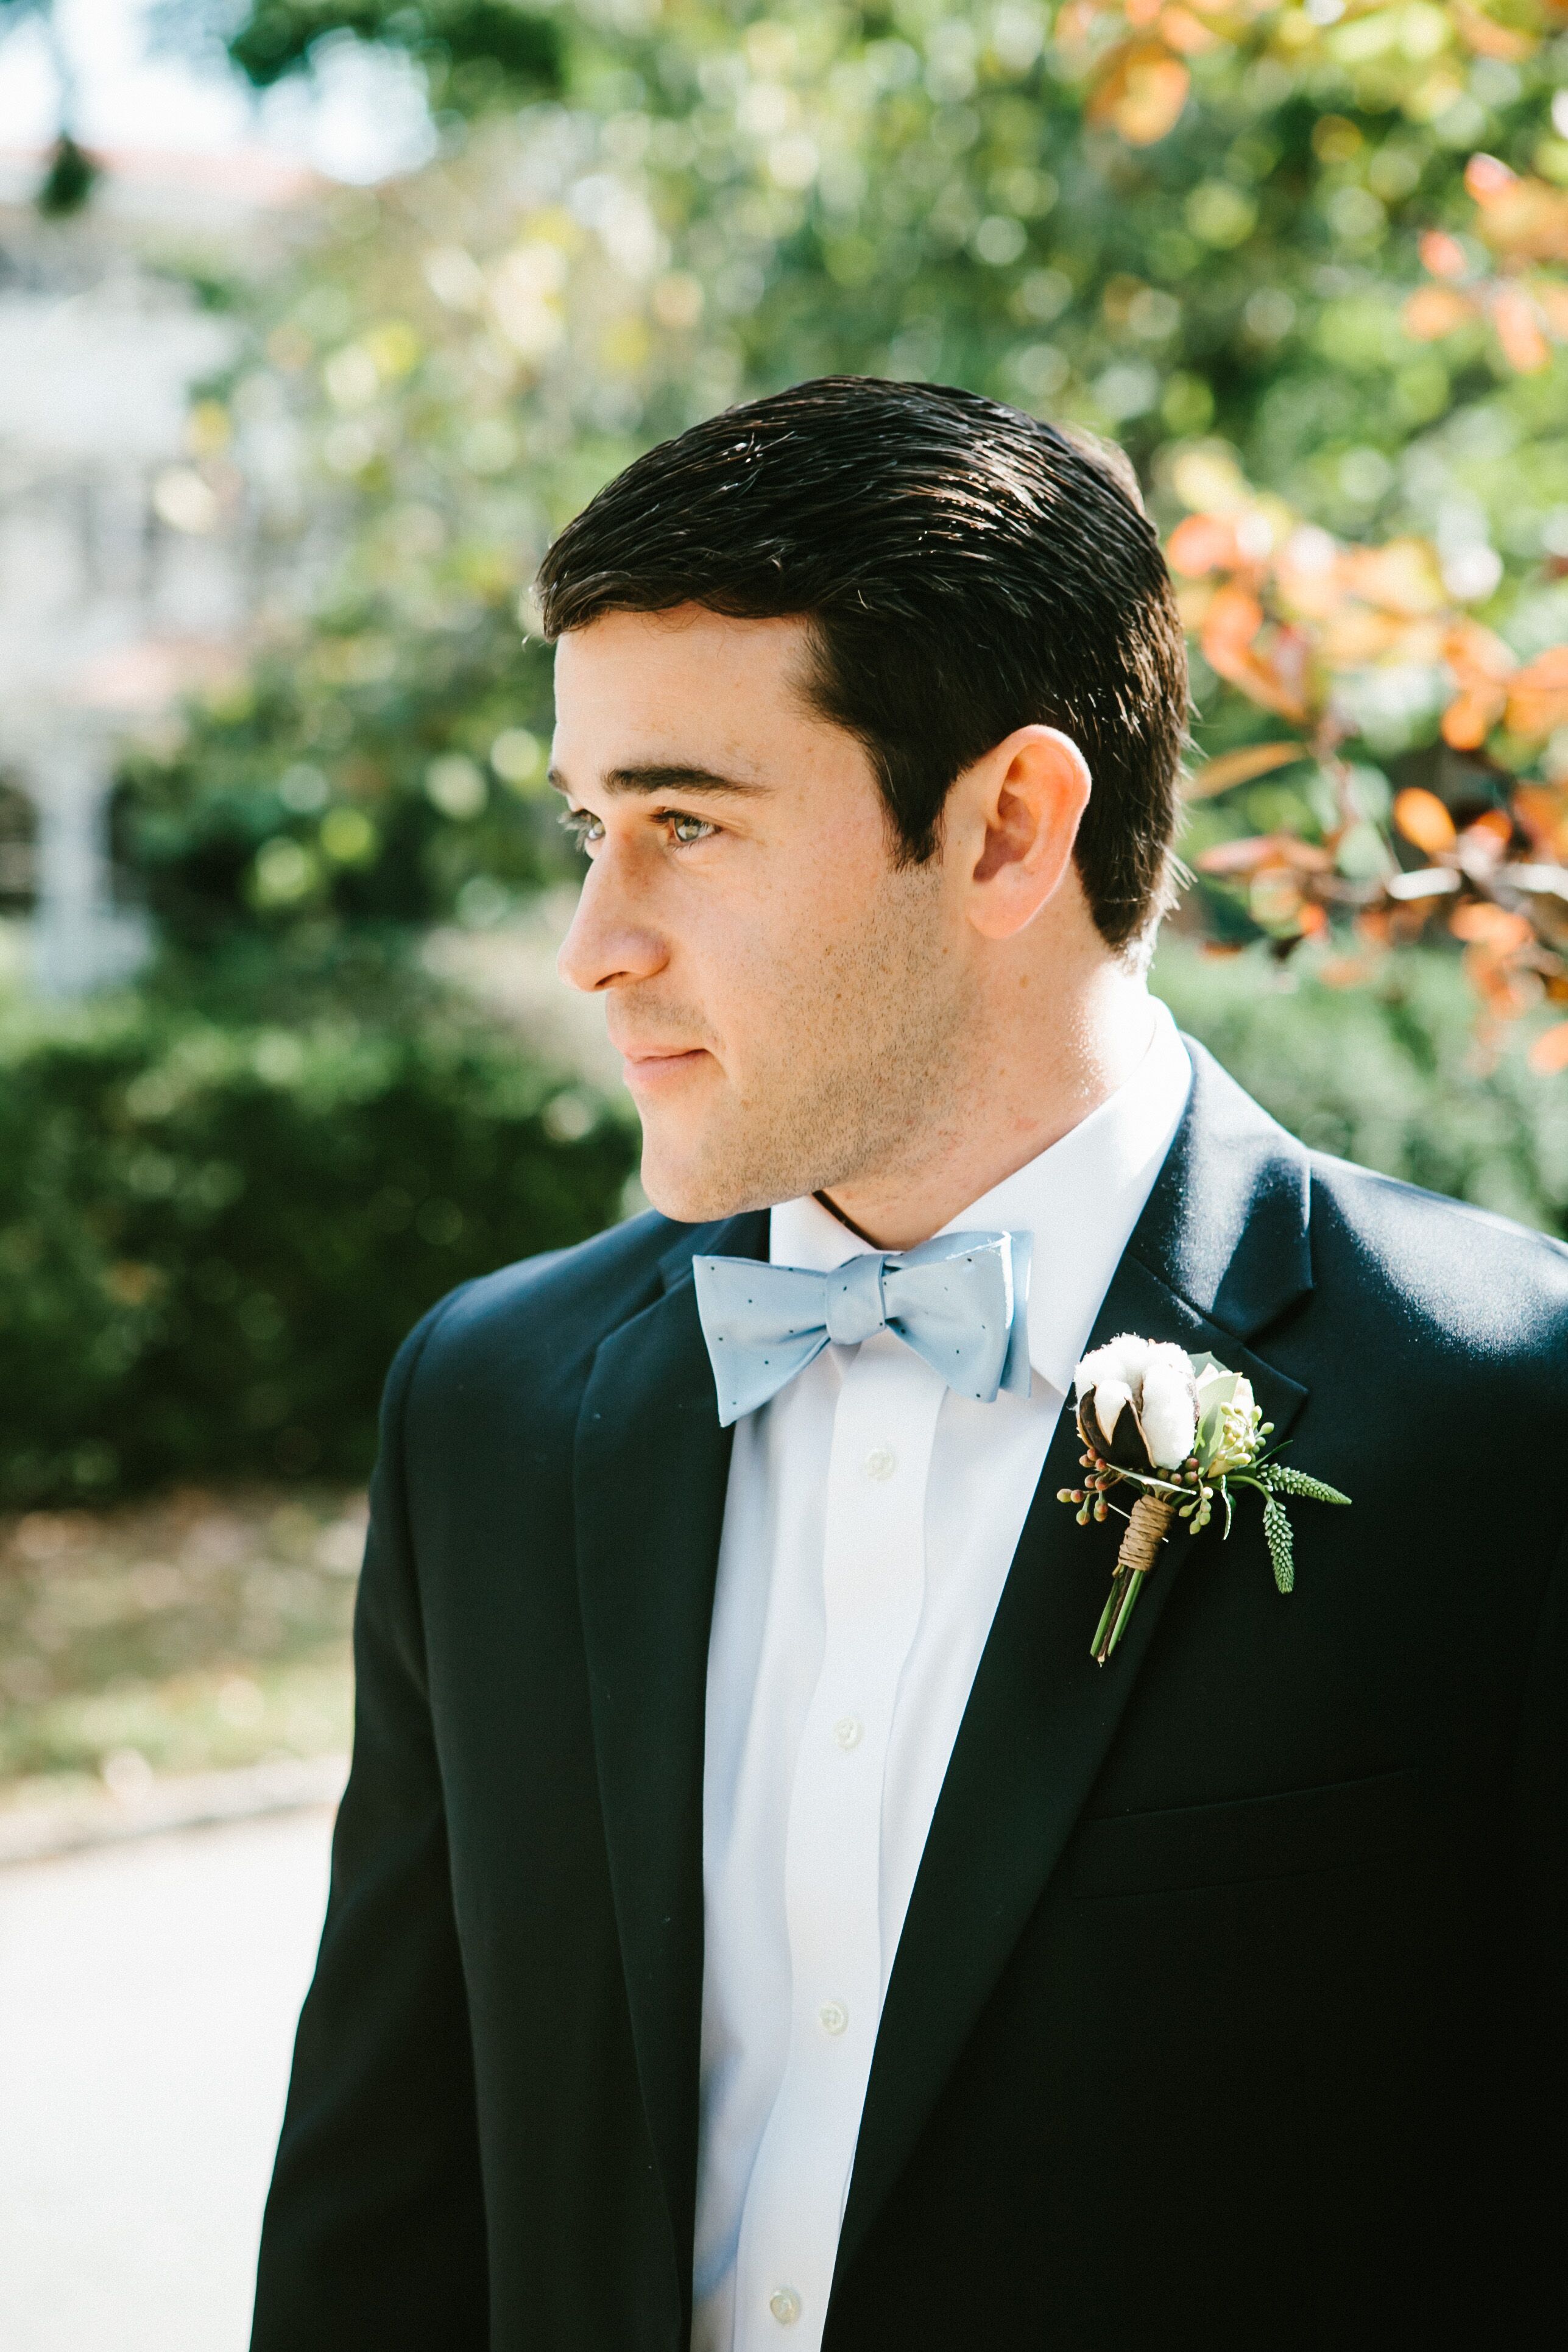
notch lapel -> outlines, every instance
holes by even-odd
[[[1117,1529],[1080,1529],[1056,1493],[1078,1483],[1079,1444],[1068,1401],[1058,1425],[960,1728],[902,1931],[878,2037],[841,2236],[837,2275],[842,2278],[885,2200],[1066,1845],[1115,1735],[1189,1548],[1179,1539],[1169,1544],[1111,1664],[1096,1667],[1089,1644],[1104,1601]],[[1307,1391],[1242,1344],[1310,1288],[1306,1154],[1189,1038],[1195,1081],[1183,1123],[1099,1313],[1089,1346],[1128,1330],[1213,1353],[1251,1380],[1259,1404],[1282,1437]]]
[[[765,1255],[766,1219],[747,1215],[686,1234],[663,1262],[664,1295],[610,1334],[596,1352],[576,1428],[575,1493],[579,1580],[602,1807],[640,2085],[668,2209],[685,2326],[689,2314],[698,2121],[702,1955],[702,1780],[707,1652],[731,1436],[719,1425],[713,1378],[696,1308],[689,1258],[698,1252]]]

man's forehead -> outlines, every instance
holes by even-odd
[[[677,782],[697,790],[705,778],[719,789],[762,785],[774,764],[782,730],[824,724],[805,691],[802,623],[738,622],[684,606],[675,614],[610,614],[563,636],[557,645],[555,766],[568,786],[594,778],[615,789],[668,789]],[[662,771],[651,788],[639,778]],[[617,787],[619,775],[640,779]]]
[[[810,661],[806,625],[799,619],[737,619],[688,604],[668,613],[608,613],[560,638],[556,649],[557,692],[571,697],[635,697],[657,712],[667,698],[681,698],[685,709],[695,686],[710,697],[762,695],[779,699],[797,698]]]

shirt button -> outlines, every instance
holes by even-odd
[[[839,2036],[846,2031],[848,2021],[848,2012],[846,2005],[840,2001],[829,2000],[821,2005],[818,2011],[819,2021],[824,2031],[831,2036]]]
[[[893,1475],[897,1465],[896,1457],[891,1450],[883,1445],[871,1450],[867,1455],[864,1465],[866,1475],[879,1482],[884,1482]]]
[[[793,2288],[782,2285],[770,2296],[768,2307],[774,2320],[782,2326],[791,2326],[800,2317],[802,2307],[800,2298]]]
[[[833,1729],[833,1738],[842,1750],[848,1751],[858,1746],[863,1735],[863,1727],[858,1718],[847,1716],[837,1722]]]

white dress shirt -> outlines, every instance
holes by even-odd
[[[1192,1066],[1167,1009],[1152,999],[1152,1035],[1142,1061],[1122,1087],[1070,1132],[954,1219],[945,1230],[1012,1230],[1035,1236],[1027,1316],[1032,1392],[986,1404],[956,1395],[921,1357],[887,1330],[856,1346],[830,1345],[772,1402],[736,1424],[708,1660],[703,1835],[705,1931],[693,2352],[815,2352],[819,2346],[881,2007],[924,1845],[980,1658],[1059,1413],[1103,1297],[1179,1124]],[[772,1211],[771,1261],[825,1272],[868,1247],[809,1197]]]

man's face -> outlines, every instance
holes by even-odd
[[[813,712],[805,695],[808,646],[799,621],[736,621],[689,605],[666,615],[609,614],[563,638],[557,652],[553,772],[593,862],[559,965],[573,985],[605,995],[609,1036],[622,1055],[644,1129],[643,1185],[657,1206],[681,1221],[700,1222],[875,1175],[942,1126],[947,1076],[965,1018],[969,975],[961,895],[940,853],[924,867],[900,867],[870,762],[858,740]]]

